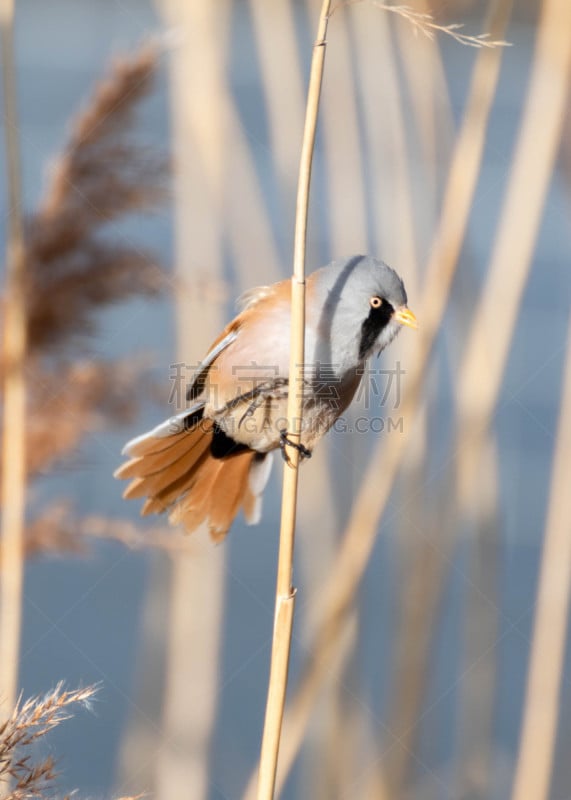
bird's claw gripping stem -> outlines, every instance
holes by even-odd
[[[292,465],[287,453],[286,448],[288,446],[295,448],[300,454],[301,458],[311,458],[312,452],[302,444],[293,441],[288,437],[286,428],[280,431],[280,447],[283,459],[289,467]]]

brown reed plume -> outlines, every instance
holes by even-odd
[[[28,480],[38,477],[74,453],[86,432],[131,420],[137,412],[137,404],[129,390],[135,380],[144,390],[152,388],[144,375],[145,361],[115,362],[89,358],[88,337],[97,330],[97,311],[133,297],[155,295],[166,288],[166,277],[154,255],[109,235],[113,225],[131,213],[156,211],[166,197],[167,163],[164,157],[139,141],[134,127],[136,107],[149,92],[158,63],[159,51],[154,45],[145,45],[133,54],[117,60],[75,120],[65,149],[52,165],[46,190],[37,212],[28,217],[25,228],[25,248],[28,351],[27,370],[29,389],[26,439]],[[77,543],[72,546],[66,525],[58,538],[54,526],[59,516],[50,512],[42,535],[42,510],[28,529],[32,541],[24,546],[26,554],[37,553],[44,544],[49,550],[61,544],[67,552],[83,548]],[[114,526],[109,522],[107,536]],[[0,360],[0,378],[4,366]]]
[[[54,759],[51,755],[37,759],[29,751],[54,728],[71,717],[71,707],[79,704],[87,708],[96,691],[94,686],[73,690],[65,690],[63,683],[58,683],[55,688],[44,695],[30,698],[24,702],[20,699],[9,718],[0,727],[0,779],[12,782],[12,787],[6,796],[6,800],[27,800],[27,798],[43,798],[54,797],[54,783],[57,776]]]
[[[96,332],[98,311],[131,297],[153,295],[165,288],[167,282],[155,257],[134,245],[109,236],[112,225],[131,213],[155,211],[166,196],[166,159],[137,141],[133,123],[137,105],[149,91],[158,63],[158,49],[148,45],[133,54],[117,61],[74,122],[67,146],[52,167],[46,191],[38,211],[26,219],[22,249],[28,350],[25,366],[28,390],[25,434],[28,482],[37,479],[75,452],[86,432],[129,421],[138,410],[130,388],[135,380],[144,391],[151,386],[144,376],[145,362],[140,359],[128,363],[89,358],[89,334]],[[36,761],[24,751],[69,716],[68,705],[88,702],[94,688],[69,693],[59,684],[50,694],[14,705],[10,697],[5,698],[8,715],[0,729],[0,783],[9,800],[54,797],[54,760],[50,757]],[[141,546],[143,537],[116,520],[76,517],[65,502],[51,501],[47,508],[38,509],[34,519],[28,509],[22,556],[46,552],[83,552],[88,537],[114,537],[129,546]],[[163,531],[153,530],[145,542],[167,546]],[[0,312],[8,314],[13,296],[6,294],[0,298]],[[7,376],[8,359],[0,356],[0,380]]]
[[[54,800],[61,796],[57,790],[56,783],[58,775],[53,755],[37,757],[36,747],[53,729],[73,716],[72,707],[81,706],[89,710],[97,689],[94,685],[69,691],[61,681],[50,691],[40,696],[34,696],[24,701],[20,698],[10,717],[0,726],[0,780],[12,782],[12,787],[5,796],[5,800]],[[118,800],[139,800],[140,797],[123,797]],[[71,796],[76,796],[75,792],[64,799],[70,800]]]
[[[133,131],[134,112],[139,102],[149,91],[157,65],[157,48],[147,45],[135,54],[117,61],[106,79],[99,84],[85,109],[76,119],[66,149],[53,165],[48,186],[38,212],[27,221],[26,252],[28,275],[28,325],[30,350],[43,353],[57,344],[70,345],[80,334],[91,333],[95,329],[94,314],[98,309],[136,295],[155,294],[164,284],[164,277],[153,256],[130,244],[126,245],[101,237],[107,226],[131,213],[154,211],[165,197],[166,162],[164,158],[137,141]]]

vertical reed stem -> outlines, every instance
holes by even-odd
[[[275,613],[271,663],[264,729],[262,741],[258,785],[258,800],[272,800],[274,793],[281,729],[286,693],[295,597],[292,581],[297,495],[299,452],[295,447],[287,447],[290,467],[284,470],[280,539],[278,561]],[[296,210],[292,288],[291,336],[288,407],[289,437],[297,444],[301,438],[305,320],[305,259],[309,194],[313,152],[325,56],[326,36],[331,0],[323,0],[319,20],[317,37],[313,51],[299,174]]]
[[[522,800],[529,798],[544,800],[549,797],[561,700],[566,642],[569,623],[569,602],[571,595],[571,540],[569,533],[571,522],[571,494],[569,490],[569,454],[571,450],[571,324],[568,336],[560,409],[560,415],[555,442],[549,501],[540,569],[520,744],[511,800]]]
[[[7,169],[7,188],[9,211],[6,255],[7,271],[7,301],[4,308],[4,342],[3,355],[4,377],[2,459],[2,510],[0,552],[0,695],[3,705],[0,720],[10,714],[16,700],[21,624],[21,598],[23,575],[23,538],[25,491],[25,397],[24,360],[26,347],[25,272],[21,207],[20,160],[18,136],[13,38],[14,0],[0,0],[0,23],[2,54],[4,132]]]

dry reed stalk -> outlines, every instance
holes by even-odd
[[[231,26],[231,4],[225,0],[217,2],[159,0],[157,7],[164,21],[177,32],[180,42],[170,55],[169,84],[173,158],[176,168],[174,178],[175,208],[176,271],[181,291],[177,292],[175,309],[177,362],[188,364],[198,363],[224,324],[224,271],[225,195],[229,182],[229,160],[242,130],[232,105],[225,72]],[[154,729],[144,738],[136,720],[130,732],[123,767],[124,783],[136,788],[147,779],[141,768],[141,751],[136,742],[142,743],[148,755],[147,769],[152,769],[156,799],[189,796],[198,800],[209,795],[208,755],[218,700],[219,653],[224,610],[227,549],[212,549],[209,541],[195,533],[184,552],[173,554],[168,577],[158,564],[154,567],[152,595],[147,602],[157,603],[157,594],[168,596],[169,614],[161,632],[151,631],[154,636],[164,638],[165,659],[161,731]],[[145,669],[152,677],[153,694],[160,691],[161,675],[154,659],[163,657],[151,639],[142,645],[155,656]],[[144,675],[142,685],[147,695],[151,677]],[[141,696],[142,705],[157,702]]]
[[[272,224],[266,199],[263,195],[252,154],[252,150],[241,121],[233,106],[229,106],[229,115],[226,129],[233,132],[232,144],[229,151],[228,170],[226,177],[225,224],[239,283],[239,291],[248,289],[255,285],[264,285],[282,278],[280,257],[272,232]],[[244,208],[248,208],[248,218],[250,225],[244,225]],[[255,253],[252,252],[252,231],[255,231]]]
[[[403,94],[398,75],[399,67],[388,17],[372,9],[358,8],[353,13],[358,43],[356,57],[360,85],[364,86],[364,117],[367,123],[365,132],[369,157],[376,167],[375,173],[385,184],[376,203],[379,212],[373,217],[374,228],[378,233],[378,251],[387,262],[398,266],[405,274],[408,293],[412,297],[418,296],[419,280],[418,247],[413,200],[413,187],[404,111]],[[366,55],[372,51],[382,53],[383,59],[378,68],[384,76],[380,82],[377,71],[367,64]],[[399,339],[395,344],[402,350],[410,341]]]
[[[295,591],[292,585],[299,451],[295,446],[300,441],[303,403],[303,378],[305,315],[305,257],[311,169],[326,48],[326,36],[331,0],[324,0],[321,8],[316,39],[313,50],[300,164],[296,210],[292,288],[291,334],[288,403],[288,434],[295,445],[287,447],[288,467],[284,470],[281,523],[276,588],[276,602],[269,683],[258,779],[258,800],[271,800],[274,794],[281,730],[287,683],[295,598]]]
[[[497,442],[491,433],[483,444],[479,469],[480,478],[476,503],[469,521],[469,534],[472,540],[468,576],[465,618],[463,656],[467,677],[462,683],[462,693],[459,705],[460,729],[456,797],[468,797],[474,795],[487,797],[491,795],[490,777],[493,753],[493,724],[496,696],[496,656],[495,645],[498,640],[499,616],[498,608],[499,572],[498,535],[500,528],[498,503],[499,473]]]
[[[387,146],[396,156],[384,162],[394,164],[394,190],[388,192],[391,199],[380,215],[378,227],[381,231],[382,250],[390,263],[405,265],[412,270],[405,277],[412,297],[417,296],[419,281],[416,250],[425,251],[422,232],[433,231],[436,214],[436,182],[437,142],[452,140],[452,123],[447,91],[438,45],[425,37],[417,37],[407,24],[395,25],[400,51],[420,138],[412,152],[412,163],[404,145],[409,139],[403,113],[396,60],[393,55],[387,69],[382,65],[383,81],[378,81],[375,70],[371,70],[362,44],[373,38],[380,52],[393,53],[391,38],[383,29],[379,47],[377,24],[371,25],[374,10],[367,14],[364,8],[354,15],[358,58],[361,67],[359,79],[366,98],[379,98],[366,104],[366,110],[375,109],[368,116],[367,134],[374,142],[387,137]],[[406,581],[399,606],[402,610],[394,672],[396,684],[391,694],[394,698],[390,731],[404,731],[409,727],[407,709],[416,707],[416,686],[423,687],[424,663],[413,655],[423,645],[427,632],[422,623],[427,606],[421,592],[439,574],[430,568],[435,562],[433,547],[418,542],[418,537],[410,533],[418,527],[410,516],[426,506],[417,498],[419,477],[422,473],[425,443],[425,408],[420,408],[414,440],[407,456],[401,501],[406,505],[414,494],[414,502],[398,536],[399,541],[410,544],[410,553],[405,553]],[[401,777],[406,774],[409,753],[405,747],[392,748],[390,762],[381,761],[366,789],[371,797],[386,797],[390,783],[392,796],[400,796]],[[416,187],[422,187],[422,201],[416,208],[423,212],[413,217],[412,195]],[[397,197],[397,214],[393,205],[393,196]],[[371,159],[375,158],[375,148],[371,145]],[[384,21],[384,15],[375,14],[376,18]],[[378,158],[383,158],[384,150],[380,150]],[[383,108],[382,119],[377,107]],[[376,169],[382,174],[382,164]]]
[[[315,710],[304,748],[304,763],[299,767],[304,780],[296,795],[314,800],[329,800],[333,797],[356,796],[351,790],[356,762],[359,766],[370,754],[372,741],[370,719],[364,718],[362,706],[347,689],[355,675],[358,657],[359,611],[355,609],[347,618],[341,638],[325,682],[324,691]]]
[[[256,37],[257,52],[260,63],[260,75],[264,94],[270,134],[270,148],[276,172],[276,180],[283,199],[281,213],[287,214],[291,205],[290,200],[295,197],[295,175],[299,159],[299,144],[303,129],[304,93],[302,66],[297,46],[293,3],[289,0],[274,0],[271,4],[258,0],[250,0],[249,6]],[[287,91],[284,92],[284,75],[287,71]]]
[[[0,551],[0,625],[0,720],[5,718],[15,704],[18,679],[21,626],[23,573],[26,468],[26,393],[25,368],[27,313],[26,309],[24,239],[22,213],[22,198],[13,32],[14,28],[14,0],[1,0],[0,7],[1,48],[2,56],[4,132],[6,152],[8,205],[8,240],[6,252],[7,283],[3,325],[4,332],[3,355],[4,368],[3,381],[3,410],[1,498],[2,508]]]
[[[343,16],[351,21],[354,37],[356,69],[358,84],[363,96],[361,141],[366,142],[367,150],[364,159],[370,171],[373,164],[375,178],[369,199],[372,209],[369,216],[373,223],[371,237],[376,249],[388,263],[400,266],[405,272],[406,285],[411,297],[418,297],[420,279],[417,253],[419,249],[418,222],[413,201],[413,188],[418,181],[412,180],[413,170],[417,168],[417,158],[410,158],[414,152],[414,142],[410,140],[405,122],[405,105],[399,77],[399,66],[389,19],[386,15],[377,13],[376,9],[363,7],[350,14],[346,10]],[[401,338],[396,343],[396,350],[392,349],[389,358],[395,363],[408,361],[407,354],[414,341]],[[356,464],[365,463],[368,442],[366,437],[356,437],[353,452]],[[387,777],[384,764],[380,764],[375,773],[377,795],[383,796],[386,792]],[[420,432],[415,438],[415,455],[409,454],[409,460],[419,459],[423,437]],[[357,706],[361,711],[363,729],[368,728],[367,709],[365,704]],[[421,43],[428,49],[434,49],[434,43],[426,40]],[[377,764],[376,754],[369,752],[366,756]],[[383,187],[380,191],[373,188],[376,181]],[[416,427],[423,428],[423,422],[419,419]],[[406,31],[407,25],[395,26]],[[338,756],[333,753],[330,758],[335,761]],[[336,690],[345,692],[339,684]],[[363,174],[355,171],[354,177]],[[345,188],[344,194],[351,196]]]
[[[408,378],[408,390],[400,409],[402,416],[411,421],[402,434],[382,441],[371,459],[355,504],[335,563],[314,611],[314,649],[306,663],[298,688],[284,719],[284,732],[277,786],[279,792],[297,754],[330,658],[335,646],[338,628],[353,600],[355,592],[372,550],[380,518],[386,506],[397,473],[406,455],[413,428],[413,416],[418,408],[424,376],[447,302],[466,228],[471,203],[475,189],[482,157],[487,123],[496,87],[502,50],[486,49],[478,55],[462,124],[455,146],[444,196],[442,212],[428,266],[419,317],[422,321],[420,344]],[[249,786],[256,778],[252,775]]]
[[[571,340],[567,340],[567,359],[553,467],[550,496],[539,582],[522,730],[512,795],[513,800],[531,797],[541,800],[548,797],[556,737],[559,697],[569,609],[570,559],[568,534],[571,518],[568,486],[568,456],[571,445],[571,369],[570,362]],[[570,81],[571,47],[568,31],[571,24],[571,6],[562,0],[545,0],[542,7],[532,76],[502,225],[494,253],[495,280],[488,283],[489,290],[503,290],[499,267],[511,240],[510,279],[515,266],[516,286],[506,311],[508,320],[513,323],[515,307],[520,298],[561,133]],[[493,353],[494,376],[506,357],[508,341],[499,342],[499,353]],[[479,349],[474,337],[469,352],[475,367]],[[487,411],[492,397],[488,394],[479,400]],[[481,307],[481,325],[487,323]],[[517,197],[525,185],[525,198]],[[467,393],[470,384],[467,379],[464,388]],[[513,263],[515,247],[517,260]]]
[[[425,243],[429,242],[437,222],[440,182],[440,165],[454,146],[455,126],[444,68],[438,41],[416,35],[414,30],[404,23],[395,26],[408,91],[411,97],[411,109],[416,121],[416,129],[419,133],[419,145],[420,153],[413,166],[415,177],[413,188],[419,196],[418,208],[422,209],[423,214],[417,214],[416,231],[419,241],[419,252],[425,252]],[[423,13],[430,13],[431,7],[429,0],[416,0],[415,7]]]
[[[326,206],[328,259],[346,253],[361,252],[367,243],[367,229],[366,188],[362,177],[366,174],[365,154],[361,153],[358,106],[353,75],[351,46],[347,13],[340,13],[335,20],[335,25],[329,30],[329,42],[331,49],[324,84],[320,111],[322,122],[321,138],[323,145],[327,178],[327,202]]]
[[[459,422],[457,444],[458,495],[461,514],[473,514],[477,500],[474,491],[486,435],[496,403],[525,283],[528,274],[544,201],[561,135],[571,66],[571,45],[564,31],[571,21],[571,7],[548,0],[543,7],[530,86],[519,135],[509,184],[486,282],[475,316],[459,380]],[[542,740],[542,755],[552,753],[553,736]],[[530,796],[529,780],[522,780],[517,797]],[[535,797],[547,796],[547,789],[543,793],[531,792]],[[486,369],[486,381],[481,381],[482,369]],[[542,778],[546,780],[546,765],[544,761]],[[525,755],[530,759],[534,756],[529,749]]]
[[[397,682],[389,727],[399,739],[399,745],[389,748],[390,757],[383,759],[390,767],[389,773],[391,793],[399,797],[405,790],[404,784],[410,771],[418,731],[416,723],[420,715],[426,676],[426,666],[432,640],[432,632],[455,533],[455,518],[454,497],[446,494],[438,506],[445,511],[437,518],[429,517],[428,525],[424,524],[423,541],[419,543],[415,540],[410,573],[401,605],[403,614],[401,653],[395,674]],[[467,146],[471,137],[475,137],[473,144],[481,154],[483,144],[482,131],[477,129],[490,110],[499,74],[501,51],[484,51],[477,60],[472,79],[465,120],[461,133]],[[512,1],[492,0],[486,16],[485,28],[493,39],[501,40],[504,36],[511,13]],[[457,179],[462,180],[461,170],[469,169],[467,189],[474,184],[478,171],[478,156],[476,161],[457,161]],[[452,229],[452,257],[457,257],[461,239]],[[411,508],[422,506],[417,496]],[[414,531],[414,523],[408,514],[406,518]],[[483,117],[479,120],[481,97]],[[456,198],[462,202],[462,197],[456,194]],[[468,214],[468,205],[463,208]]]
[[[200,317],[205,314],[196,291],[202,277],[211,282],[211,260],[202,258],[199,250],[192,248],[192,240],[195,235],[209,247],[203,254],[218,253],[224,241],[220,234],[221,224],[225,226],[227,242],[238,272],[242,290],[280,278],[280,261],[272,235],[272,224],[260,183],[250,143],[231,91],[226,73],[232,9],[228,0],[217,2],[215,11],[197,0],[182,4],[172,0],[157,0],[164,18],[177,29],[185,32],[185,43],[194,42],[177,49],[174,59],[182,65],[173,75],[174,92],[186,100],[174,112],[178,121],[191,131],[201,156],[182,139],[175,153],[179,175],[192,182],[176,208],[177,237],[188,249],[187,263],[193,267],[192,291]],[[195,201],[189,198],[194,185],[204,187],[206,194],[194,191]],[[208,30],[211,17],[219,20],[219,29]],[[249,225],[244,224],[243,208],[248,208]],[[256,247],[252,253],[252,231],[255,231]],[[203,31],[203,37],[196,36],[197,30]],[[195,21],[189,28],[189,20],[194,16]]]
[[[549,792],[560,704],[560,695],[564,671],[564,658],[568,627],[569,602],[571,594],[571,493],[569,489],[569,461],[571,450],[571,328],[570,324],[560,407],[560,415],[555,442],[550,491],[539,577],[521,737],[512,796],[514,800],[532,797],[537,800],[549,797]]]
[[[460,511],[474,513],[474,487],[480,484],[475,478],[479,470],[484,442],[483,434],[487,429],[495,404],[529,263],[539,215],[552,166],[554,149],[558,144],[564,92],[560,85],[566,74],[564,68],[558,73],[557,102],[553,105],[553,97],[542,99],[542,67],[536,64],[535,73],[521,133],[508,196],[485,291],[472,330],[471,345],[463,365],[460,384],[460,423],[457,442]],[[487,334],[493,335],[493,345],[485,346],[481,338]],[[521,222],[526,219],[526,236],[521,244]],[[486,382],[481,381],[483,359],[486,359]],[[497,13],[501,16],[510,10],[502,4]],[[487,327],[481,322],[485,308],[488,314]],[[544,43],[544,58],[553,51]],[[483,726],[489,727],[489,716],[481,720]],[[529,164],[535,165],[531,182]],[[491,372],[488,355],[493,352]],[[511,270],[506,272],[507,254]],[[475,393],[478,385],[485,395]],[[488,673],[483,679],[489,684],[490,677]],[[478,340],[479,360],[475,355]],[[555,50],[556,63],[561,54]],[[527,784],[521,796],[527,796]],[[554,13],[551,23],[556,26]],[[562,36],[558,42],[562,50]],[[493,318],[493,329],[488,328]],[[487,643],[491,639],[488,630]]]
[[[477,473],[485,438],[496,403],[529,269],[546,196],[562,132],[570,83],[571,45],[564,31],[571,22],[571,8],[564,3],[548,0],[543,4],[529,89],[521,125],[508,188],[485,286],[475,316],[459,381],[460,421],[458,440],[458,482],[459,502],[464,513],[475,513],[474,482]],[[538,798],[547,797],[550,768],[555,741],[555,711],[550,707],[551,718],[541,738],[533,738],[537,721],[530,710],[523,738],[514,787],[514,798],[533,796]],[[558,661],[557,639],[555,635],[553,654],[541,650],[547,668]],[[486,382],[481,381],[483,363],[486,371]]]
[[[459,467],[460,493],[461,502],[470,505],[475,463],[479,456],[477,443],[486,430],[495,406],[524,289],[529,272],[533,250],[562,132],[570,82],[571,40],[567,35],[571,21],[571,5],[564,0],[544,0],[536,43],[532,72],[509,181],[485,284],[473,321],[459,378],[458,392],[461,411],[460,430],[462,435]],[[486,381],[480,380],[485,369]]]
[[[320,107],[320,146],[323,172],[327,181],[326,201],[322,205],[323,224],[322,245],[318,248],[320,264],[343,253],[372,252],[367,229],[367,197],[365,156],[360,147],[360,119],[347,14],[340,13],[328,33],[327,69],[324,76]],[[335,467],[335,442],[326,437],[303,479],[304,490],[299,502],[298,516],[299,578],[304,587],[305,607],[313,601],[313,596],[325,579],[336,550],[344,499],[349,497],[354,476],[353,465],[363,457],[359,441],[352,439],[348,449],[342,452],[347,468],[341,477]],[[327,703],[322,703],[312,721],[313,733],[304,752],[302,795],[316,799],[326,797],[335,784],[340,765],[339,751],[331,748],[331,741],[341,741],[346,734],[346,717],[342,713],[346,699],[341,688],[342,678],[353,662],[355,637],[344,636],[327,687]],[[303,630],[307,644],[311,648],[311,641],[304,614]],[[308,0],[306,7],[309,15],[316,4]],[[349,747],[344,750],[349,758]]]

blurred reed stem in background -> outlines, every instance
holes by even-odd
[[[477,490],[482,454],[506,368],[508,353],[520,311],[524,288],[528,277],[542,213],[560,142],[568,97],[571,62],[571,41],[568,34],[571,24],[571,5],[555,0],[544,0],[537,36],[534,61],[508,185],[484,288],[474,316],[459,380],[459,419],[457,435],[458,491],[460,510],[464,517],[478,519],[481,499]],[[521,755],[514,793],[516,797],[547,797],[546,778],[554,745],[555,727],[543,740],[541,749],[536,749],[537,741]],[[538,753],[545,754],[545,762],[533,761]]]
[[[444,313],[464,236],[481,163],[488,115],[494,96],[502,48],[491,48],[479,52],[463,121],[453,152],[438,229],[428,263],[419,317],[422,321],[421,337],[407,381],[408,388],[400,413],[409,422],[402,433],[380,440],[363,479],[335,562],[313,612],[314,625],[313,648],[307,659],[299,685],[285,715],[283,743],[276,789],[279,794],[300,747],[302,740],[346,614],[353,602],[360,579],[371,555],[380,520],[391,492],[395,478],[408,449],[409,440],[415,428],[414,421],[431,352]],[[245,797],[251,796],[251,780]]]
[[[252,17],[260,66],[260,78],[263,90],[265,107],[268,120],[270,150],[277,188],[281,198],[280,213],[293,222],[297,170],[299,163],[299,149],[303,130],[305,97],[304,88],[305,83],[296,35],[294,4],[289,0],[275,0],[270,4],[256,0],[249,0],[248,6]],[[287,69],[287,87],[284,87],[284,75]]]
[[[0,14],[4,129],[7,179],[8,235],[6,251],[6,292],[3,307],[3,375],[1,512],[2,516],[0,548],[0,722],[9,717],[16,702],[20,653],[24,544],[26,465],[26,400],[25,361],[27,332],[24,240],[19,138],[14,51],[14,0],[0,0]]]
[[[175,233],[177,362],[187,365],[197,364],[224,325],[226,292],[223,287],[224,259],[224,206],[230,148],[228,106],[232,103],[225,73],[229,48],[231,3],[221,0],[214,5],[195,0],[181,3],[174,0],[159,0],[156,7],[164,20],[176,33],[178,40],[170,55],[170,96],[172,140],[175,167]],[[162,723],[155,769],[155,796],[160,800],[180,797],[207,798],[209,790],[209,752],[216,712],[220,671],[219,656],[224,610],[227,548],[214,549],[203,531],[194,535],[188,552],[171,560]],[[184,385],[177,403],[185,407]],[[182,369],[185,382],[190,378],[190,369]]]
[[[378,175],[384,175],[388,191],[377,191],[378,196],[369,198],[369,204],[379,210],[374,217],[377,248],[389,264],[397,264],[405,270],[407,292],[413,306],[420,294],[421,279],[419,254],[424,252],[426,243],[422,241],[423,221],[436,217],[436,208],[430,208],[430,202],[435,200],[435,180],[426,180],[424,154],[432,150],[431,132],[435,129],[433,119],[441,116],[432,104],[435,74],[434,65],[439,59],[438,43],[415,35],[406,23],[392,24],[390,16],[373,9],[367,14],[364,9],[348,9],[355,32],[354,44],[363,94],[364,126],[362,137],[367,139],[369,159],[377,162]],[[422,463],[425,444],[425,422],[426,406],[423,402],[417,411],[416,433],[407,457],[408,469],[402,481],[404,501],[407,490],[416,491],[416,472]],[[389,764],[380,761],[374,776],[374,788],[354,783],[357,770],[353,769],[353,781],[347,785],[344,792],[364,797],[368,791],[378,798],[400,795],[390,792]],[[415,344],[414,337],[399,337],[390,354],[396,363],[407,363]],[[368,66],[368,54],[364,44],[373,41],[383,54],[383,78],[379,82],[377,73]],[[367,775],[366,763],[370,758],[377,762],[376,736],[371,736],[362,744],[368,754],[359,770],[362,775]],[[407,114],[411,112],[420,123],[418,139],[408,136]],[[423,64],[423,91],[414,88],[419,76],[412,67],[405,67],[418,57],[418,64]],[[416,183],[422,186],[422,213],[418,213],[414,196]],[[411,524],[403,518],[399,538],[403,540],[410,535]],[[383,653],[382,658],[396,664],[396,651],[392,657]],[[363,448],[359,463],[365,463],[365,452]],[[383,107],[383,115],[378,115],[378,106]],[[353,613],[359,613],[357,601]],[[442,114],[442,128],[447,127]],[[409,101],[406,92],[407,88],[411,92]]]
[[[385,752],[383,760],[391,777],[391,794],[399,797],[413,778],[414,754],[417,745],[431,648],[446,577],[453,558],[453,549],[459,535],[456,496],[447,489],[437,492],[437,501],[424,517],[422,525],[415,525],[411,516],[417,506],[428,507],[428,491],[422,492],[424,482],[419,471],[416,476],[417,488],[411,487],[406,518],[416,533],[413,540],[415,569],[410,572],[402,593],[401,606],[405,615],[400,625],[403,641],[399,649],[400,657],[395,669],[397,685],[393,698],[390,730],[398,741]],[[482,162],[486,127],[496,92],[503,52],[501,48],[480,51],[474,66],[463,120],[455,149],[439,228],[440,236],[428,268],[435,275],[444,259],[444,265],[458,262]],[[503,39],[510,19],[512,0],[491,0],[483,28],[496,40]],[[479,700],[479,709],[490,708],[483,695]],[[482,513],[489,513],[489,503],[482,503]],[[448,487],[454,482],[452,478],[443,480],[443,486]],[[474,753],[466,754],[467,758],[474,758]]]
[[[496,703],[497,663],[496,645],[500,635],[500,604],[499,477],[498,448],[495,435],[490,433],[483,443],[479,468],[478,499],[473,507],[466,531],[458,524],[457,540],[465,531],[469,538],[466,603],[464,615],[461,694],[458,703],[460,724],[456,790],[458,797],[491,796],[493,771],[493,728]]]
[[[319,264],[343,254],[375,251],[371,244],[368,184],[365,179],[368,151],[362,146],[362,113],[358,93],[358,60],[353,53],[354,39],[349,23],[352,14],[341,8],[332,18],[327,37],[328,55],[321,100],[318,133],[323,174],[327,181],[327,201],[321,210],[326,233],[319,251]],[[311,468],[305,467],[299,501],[302,511],[298,526],[299,582],[303,589],[304,608],[311,604],[318,595],[336,550],[344,513],[343,497],[349,495],[358,477],[353,465],[359,462],[366,445],[361,437],[351,437],[342,455],[344,465],[342,477],[335,468],[339,454],[330,437],[325,437],[313,454]],[[360,728],[359,714],[350,704],[342,687],[343,679],[353,667],[358,628],[356,616],[347,622],[346,630],[324,685],[320,704],[316,704],[305,742],[302,765],[302,793],[317,800],[325,800],[341,792],[341,777],[350,771]],[[306,614],[301,619],[304,629],[304,642],[310,649],[313,645]],[[348,712],[352,718],[352,729],[357,736],[351,745],[346,741]],[[312,227],[312,241],[307,247],[315,252],[316,230]],[[309,0],[306,4],[308,16],[315,4]],[[313,485],[306,486],[309,475]]]
[[[133,113],[153,82],[158,50],[151,44],[116,62],[73,120],[64,149],[53,162],[38,209],[27,217],[25,243],[21,258],[26,265],[25,296],[26,368],[28,391],[24,433],[27,445],[26,482],[35,486],[67,458],[76,457],[83,439],[92,431],[130,420],[150,388],[141,361],[131,355],[129,362],[97,357],[86,342],[97,327],[98,313],[121,300],[157,294],[164,285],[164,275],[151,253],[128,241],[110,236],[110,224],[128,215],[154,211],[165,197],[166,160],[133,135]],[[88,536],[114,538],[131,545],[141,543],[132,526],[102,515],[83,518],[73,508],[73,497],[53,497],[49,490],[42,500],[42,492],[30,492],[21,555],[84,553]],[[3,767],[15,778],[12,800],[24,798],[17,781],[54,774],[40,765],[37,771],[32,761],[18,750],[27,744],[20,739],[14,744],[14,728],[10,720],[0,731]],[[2,479],[4,483],[17,476],[19,455],[9,427],[3,431],[3,444],[10,456],[2,461]],[[7,715],[21,732],[31,721],[20,712],[32,704],[40,717],[43,700],[17,705],[4,688]],[[9,325],[14,302],[10,283],[1,299],[2,323]],[[18,653],[9,654],[7,646],[1,653],[2,668],[17,673]],[[7,352],[0,361],[1,388],[14,372]],[[2,586],[5,590],[4,572],[15,567],[4,547],[1,554]],[[60,706],[70,694],[56,690],[46,696]],[[9,113],[5,113],[7,136],[18,132]],[[145,545],[158,544],[156,528],[146,532]],[[1,397],[5,412],[9,411],[8,395]],[[2,636],[8,635],[10,626],[2,621]],[[9,173],[16,162],[8,152]],[[12,73],[4,67],[4,80]],[[22,212],[19,205],[11,220]],[[11,610],[3,603],[3,614]]]
[[[565,365],[560,405],[560,418],[556,433],[550,493],[537,591],[529,669],[519,752],[513,790],[513,800],[526,800],[531,797],[543,800],[549,797],[561,696],[571,588],[571,494],[569,487],[569,455],[571,451],[571,324],[566,347]]]
[[[571,4],[563,0],[544,0],[537,38],[534,65],[507,196],[487,286],[489,306],[480,306],[478,319],[484,336],[489,330],[490,314],[502,313],[513,325],[529,268],[547,191],[561,139],[571,83]],[[571,369],[570,364],[571,338],[568,338],[565,373],[554,457],[549,503],[539,581],[521,739],[512,796],[514,800],[543,800],[548,797],[556,741],[559,695],[568,622],[571,561],[569,533],[571,526],[570,494],[568,485],[571,444]],[[504,367],[509,340],[495,338],[493,346],[497,381]],[[489,394],[475,397],[481,405],[472,412],[478,421],[489,410],[493,400]],[[481,362],[484,341],[478,342],[474,331],[469,352],[473,360]],[[474,383],[466,376],[463,386],[466,398]],[[495,380],[491,391],[497,390]]]

